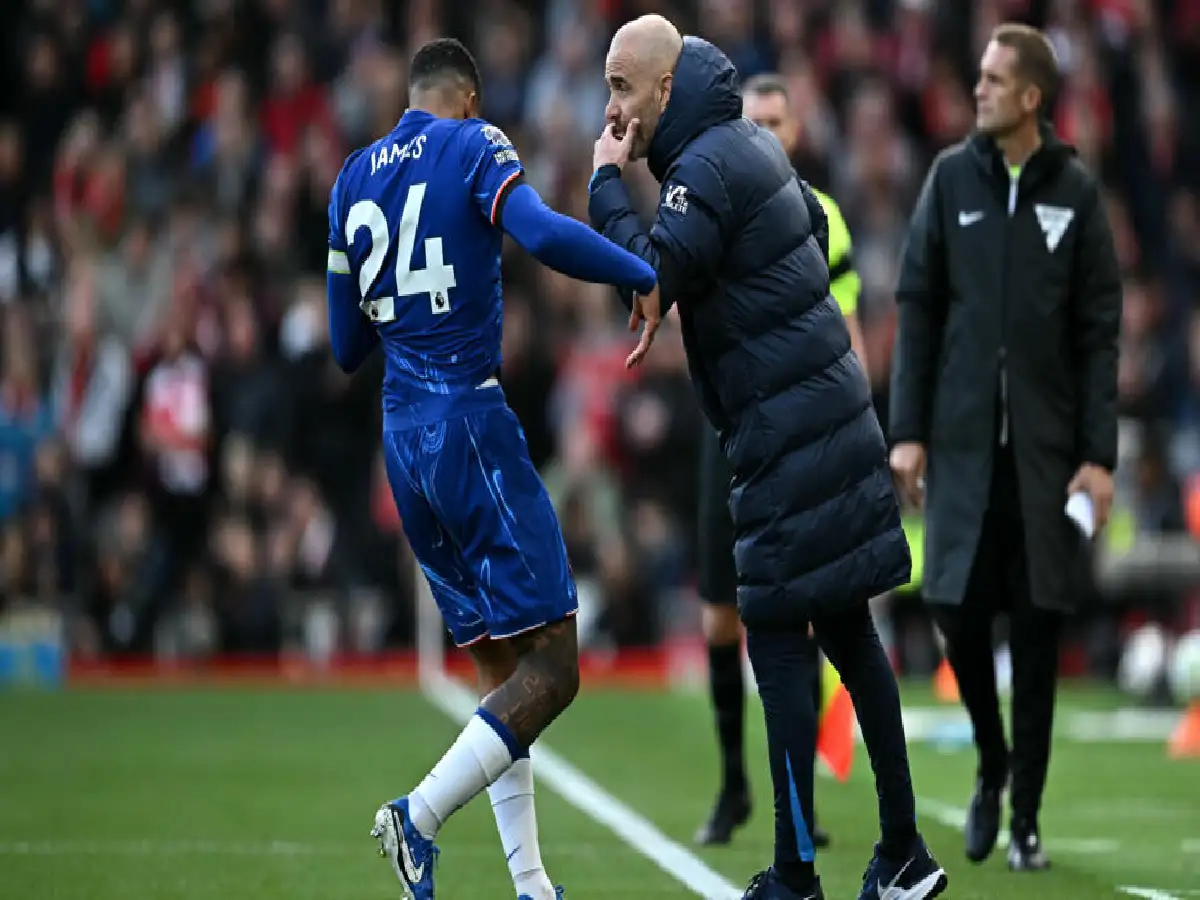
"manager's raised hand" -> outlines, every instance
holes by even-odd
[[[634,333],[644,321],[645,326],[638,344],[626,361],[627,370],[639,365],[649,350],[660,326],[662,318],[658,286],[657,285],[649,295],[634,295],[632,308],[629,320],[629,330]]]

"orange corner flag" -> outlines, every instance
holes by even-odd
[[[944,703],[957,703],[960,698],[956,678],[948,660],[943,659],[935,674],[934,683],[934,691],[937,701]]]
[[[821,674],[822,709],[817,734],[817,755],[839,781],[846,781],[851,774],[855,747],[855,713],[851,699],[836,670],[828,660],[822,657]]]
[[[1200,701],[1192,704],[1185,712],[1172,735],[1169,744],[1169,755],[1174,758],[1200,758]]]

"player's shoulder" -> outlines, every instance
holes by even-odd
[[[501,128],[485,120],[478,118],[469,118],[458,123],[460,136],[459,145],[463,165],[469,171],[474,172],[490,153],[496,166],[505,169],[512,166],[521,167],[521,160],[513,143]]]
[[[340,219],[340,211],[344,206],[344,199],[357,177],[357,170],[360,159],[369,158],[368,152],[370,146],[356,149],[350,152],[344,161],[330,191],[329,208],[331,218]]]
[[[463,133],[480,138],[490,144],[498,146],[513,146],[512,142],[502,129],[486,120],[479,118],[471,118],[462,121]]]
[[[362,160],[370,158],[374,145],[369,145],[350,151],[343,163],[335,182],[335,189],[353,177],[355,171]]]
[[[468,118],[457,123],[459,145],[465,155],[473,159],[483,152],[490,151],[507,157],[512,156],[511,160],[497,156],[497,163],[517,161],[514,144],[501,128],[481,118]]]

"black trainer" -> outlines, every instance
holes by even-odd
[[[965,854],[971,862],[980,863],[990,856],[996,845],[1000,828],[1002,787],[992,787],[979,778],[970,803],[964,830],[965,846]]]
[[[818,877],[812,889],[802,895],[790,889],[785,885],[775,869],[772,867],[753,876],[746,891],[743,895],[742,900],[826,900]]]
[[[694,841],[701,846],[724,845],[730,842],[734,831],[748,821],[751,811],[751,803],[748,791],[721,792],[709,818],[696,833]]]
[[[944,892],[948,884],[947,875],[934,858],[922,838],[918,836],[903,859],[893,859],[884,855],[880,845],[876,843],[875,852],[863,876],[863,886],[858,900],[931,900]]]
[[[1036,822],[1033,826],[1013,821],[1007,857],[1009,868],[1013,871],[1042,871],[1050,868],[1050,861],[1043,850]]]
[[[818,824],[814,823],[814,827],[811,836],[813,844],[816,849],[822,849],[830,847],[831,839],[828,833]]]

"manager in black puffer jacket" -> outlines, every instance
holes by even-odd
[[[611,240],[646,259],[658,270],[661,309],[647,308],[651,298],[624,298],[653,327],[664,310],[678,303],[692,379],[734,472],[730,506],[735,529],[739,608],[767,718],[776,805],[776,864],[757,879],[747,896],[777,898],[820,896],[812,867],[812,776],[815,720],[810,687],[817,661],[803,639],[810,624],[853,698],[878,778],[883,839],[866,881],[903,888],[905,900],[918,900],[939,893],[946,881],[916,833],[911,783],[895,682],[869,615],[867,600],[909,580],[910,562],[882,436],[864,373],[853,354],[844,320],[829,292],[829,270],[814,230],[825,225],[818,200],[801,186],[775,136],[741,117],[742,100],[733,66],[717,48],[699,38],[682,39],[667,20],[650,15],[624,26],[614,38],[605,67],[612,95],[607,111],[609,126],[597,145],[588,209],[594,226]],[[643,155],[662,189],[657,219],[649,234],[643,231],[620,177],[623,163]]]

